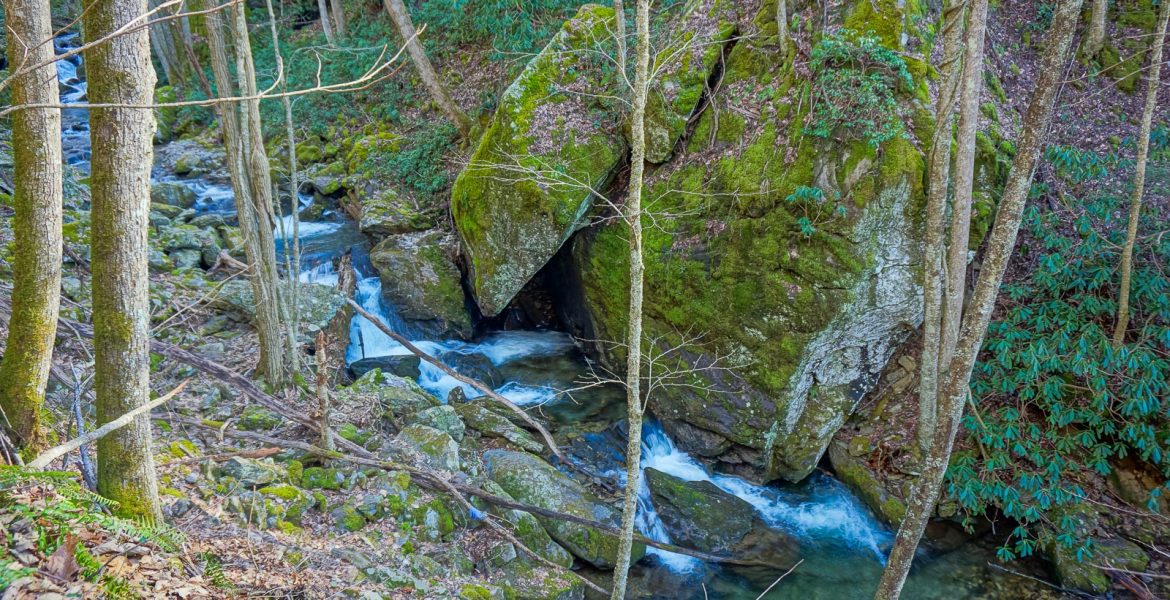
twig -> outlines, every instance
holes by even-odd
[[[782,580],[791,573],[805,561],[801,559],[784,573],[782,574],[758,596],[755,600],[761,600]]]
[[[546,445],[559,460],[566,464],[571,464],[562,453],[549,432],[530,415],[518,406],[483,383],[475,379],[462,375],[436,358],[424,352],[405,338],[392,330],[376,316],[367,311],[352,299],[347,299],[348,304],[359,314],[375,325],[378,329],[421,359],[438,368],[446,374],[459,381],[471,386],[493,400],[502,404],[517,414],[543,437]]]
[[[168,393],[154,400],[140,406],[105,424],[93,431],[45,451],[27,465],[30,470],[43,470],[56,459],[75,450],[88,443],[98,440],[112,432],[129,424],[138,416],[151,410],[156,407],[161,405],[172,399],[186,387],[191,379],[186,379]]]
[[[220,453],[208,455],[194,456],[182,459],[166,462],[158,466],[167,466],[199,463],[205,461],[222,462],[234,457],[258,459],[269,457],[278,454],[283,451],[281,448],[267,447],[269,448],[262,448]]]

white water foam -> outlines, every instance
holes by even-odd
[[[723,490],[751,504],[769,527],[790,532],[802,541],[827,540],[856,551],[871,552],[884,563],[883,545],[889,541],[890,535],[861,505],[840,486],[815,486],[811,498],[801,500],[776,488],[755,485],[737,477],[725,475],[711,475],[705,467],[688,454],[679,450],[656,421],[647,421],[643,428],[642,469],[649,467],[686,481],[710,481]],[[639,528],[643,534],[659,541],[670,542],[669,536],[653,507],[644,476],[640,497]],[[650,550],[669,568],[679,573],[693,570],[701,564],[697,559],[658,550]]]

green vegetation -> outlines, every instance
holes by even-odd
[[[1078,558],[1090,557],[1093,546],[1076,514],[1084,510],[1086,474],[1110,475],[1116,460],[1133,456],[1170,478],[1170,450],[1167,446],[1166,417],[1170,367],[1170,280],[1160,266],[1170,259],[1170,240],[1156,235],[1135,257],[1132,321],[1139,329],[1117,349],[1109,341],[1116,309],[1118,255],[1124,231],[1106,226],[1122,202],[1109,196],[1089,199],[1076,209],[1072,229],[1061,227],[1061,214],[1029,208],[1024,228],[1031,239],[1021,251],[1037,268],[1026,280],[1003,286],[1004,311],[990,327],[971,390],[979,408],[964,421],[971,447],[957,454],[950,470],[950,491],[971,519],[993,509],[1020,523],[999,555],[1006,559],[1029,555],[1050,535],[1066,548],[1075,547]],[[1156,511],[1167,487],[1148,489],[1149,508]],[[1155,230],[1153,223],[1146,223],[1145,231]]]
[[[805,134],[823,138],[845,137],[864,140],[875,149],[891,139],[907,137],[904,121],[907,111],[897,97],[897,93],[912,91],[914,82],[906,63],[899,53],[883,45],[881,39],[847,30],[841,30],[824,38],[813,50],[809,65],[814,74],[814,105],[811,123],[804,128]]]

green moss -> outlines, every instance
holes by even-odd
[[[317,467],[312,467],[303,469],[302,482],[303,487],[310,489],[340,490],[343,486],[345,480],[344,473],[337,469]]]
[[[290,535],[297,535],[303,533],[303,529],[297,525],[289,521],[281,520],[276,523],[276,528],[283,533]]]
[[[257,491],[261,494],[286,501],[298,499],[302,498],[302,491],[292,485],[284,484],[278,484],[261,488]]]
[[[302,463],[297,460],[290,460],[286,465],[289,481],[298,484],[302,481],[304,468]]]
[[[182,459],[200,456],[201,453],[191,440],[183,439],[171,442],[168,447],[168,452],[173,458]]]

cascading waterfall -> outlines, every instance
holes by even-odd
[[[772,487],[755,485],[737,477],[711,473],[690,455],[679,450],[657,421],[647,420],[643,427],[642,446],[642,469],[651,468],[686,481],[709,481],[724,491],[751,504],[765,523],[770,527],[788,532],[805,544],[829,545],[852,552],[872,553],[879,561],[884,562],[883,548],[891,541],[891,534],[871,516],[869,512],[836,481],[824,476],[814,475],[803,497],[796,493]],[[640,512],[638,522],[641,533],[658,541],[671,541],[653,506],[646,480],[643,475],[639,501]],[[650,550],[669,568],[677,572],[688,572],[702,565],[699,560],[659,550]]]

